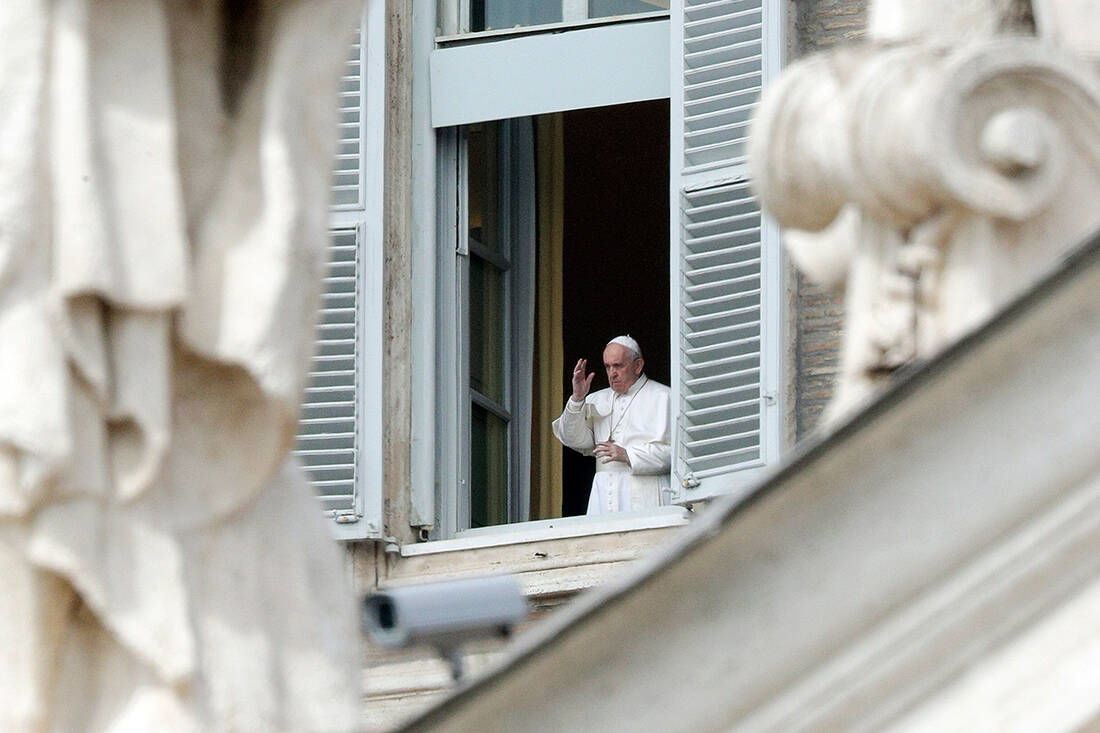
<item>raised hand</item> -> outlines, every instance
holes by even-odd
[[[595,375],[594,371],[585,376],[587,360],[581,357],[578,361],[573,371],[572,378],[572,398],[574,402],[582,402],[589,391]]]

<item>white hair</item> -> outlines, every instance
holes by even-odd
[[[607,345],[616,344],[620,345],[624,347],[633,354],[633,359],[638,359],[642,357],[642,355],[640,347],[636,340],[629,335],[620,335],[609,341]]]

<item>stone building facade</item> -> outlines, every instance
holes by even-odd
[[[816,425],[822,412],[832,395],[832,387],[838,371],[838,358],[843,320],[843,296],[826,290],[799,273],[795,274],[797,298],[794,313],[795,327],[796,411],[797,435],[801,439]],[[867,0],[814,0],[810,2],[794,2],[790,4],[791,20],[787,46],[790,59],[863,38],[866,28]]]
[[[652,516],[616,518],[594,523],[590,518],[537,514],[533,495],[527,521],[471,530],[468,517],[447,529],[447,514],[456,510],[440,487],[463,479],[447,467],[463,461],[441,436],[464,429],[445,416],[468,409],[440,397],[439,381],[453,359],[465,360],[462,350],[442,337],[456,320],[438,291],[451,250],[424,246],[449,225],[437,210],[448,204],[447,167],[464,154],[469,136],[487,129],[479,120],[535,116],[538,139],[598,132],[600,126],[638,115],[634,130],[650,130],[668,123],[663,100],[684,104],[685,89],[664,60],[679,44],[692,43],[690,13],[711,12],[698,3],[673,3],[672,20],[663,11],[609,22],[596,18],[543,35],[537,28],[474,32],[467,28],[446,28],[443,3],[434,28],[418,23],[411,0],[369,4],[354,61],[358,97],[348,105],[347,126],[357,126],[358,201],[334,213],[334,227],[356,236],[358,292],[369,301],[357,313],[378,343],[357,342],[355,358],[369,362],[356,376],[357,428],[358,452],[350,497],[325,497],[339,536],[344,537],[356,586],[362,590],[494,572],[515,572],[538,616],[613,577],[638,558],[677,535],[714,496],[747,489],[816,425],[836,373],[842,314],[841,299],[805,281],[787,264],[777,267],[769,284],[777,308],[766,328],[782,334],[762,358],[774,371],[771,386],[760,387],[759,406],[775,433],[766,461],[716,493],[687,488],[679,507],[667,507]],[[490,83],[461,52],[472,48],[502,54],[513,44],[528,56],[549,39],[579,39],[600,34],[633,34],[631,43],[659,44],[660,60],[630,94],[619,89],[631,84],[608,82],[604,106],[581,115],[570,110],[581,96],[562,101],[502,87],[498,95],[514,105],[489,112],[454,106],[456,96],[477,97],[461,77],[480,88]],[[778,62],[860,35],[865,22],[864,2],[784,2],[763,0],[754,12],[766,14],[761,50],[767,77],[778,71]],[[381,730],[428,704],[449,687],[445,664],[426,648],[397,653],[370,647],[365,663],[366,725]],[[689,200],[703,194],[725,206],[752,206],[740,163],[715,159],[677,173],[676,150],[696,155],[673,135],[648,142],[659,149],[671,145],[673,242],[694,222]],[[669,338],[667,331],[644,342],[661,382],[676,378],[678,345],[691,335]],[[764,225],[768,259],[780,264],[778,233]],[[460,86],[460,95],[425,89],[425,77]],[[498,653],[490,646],[471,649],[471,670]],[[689,139],[693,133],[674,110],[671,124]],[[383,172],[373,190],[365,172],[372,163]],[[744,4],[731,2],[719,11],[736,19]],[[543,170],[557,149],[535,150]],[[550,481],[570,482],[568,465]],[[675,292],[682,274],[672,277],[670,297],[684,299]],[[523,126],[510,124],[507,134],[519,140]],[[370,94],[384,88],[372,112]],[[670,200],[664,185],[654,200]],[[555,225],[540,218],[540,233]],[[367,283],[374,283],[380,296],[370,296]],[[730,25],[731,38],[746,31]],[[424,406],[429,391],[437,401]]]

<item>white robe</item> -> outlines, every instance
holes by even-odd
[[[671,442],[670,391],[668,387],[642,375],[622,396],[609,388],[588,395],[583,403],[569,400],[562,414],[552,425],[555,436],[566,446],[586,455],[592,455],[596,442],[607,441],[613,430],[614,442],[625,449],[630,461],[629,465],[620,461],[605,462],[598,458],[587,510],[588,515],[634,510],[662,505],[670,485]]]

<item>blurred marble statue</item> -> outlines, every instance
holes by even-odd
[[[766,209],[786,228],[785,243],[796,265],[811,278],[845,293],[846,324],[839,383],[826,419],[833,422],[859,404],[899,366],[929,356],[985,320],[1100,225],[1100,3],[1095,0],[1035,0],[1034,7],[1020,0],[873,0],[870,10],[869,43],[795,61],[765,95],[755,118],[750,153],[750,175]]]
[[[361,4],[351,0],[4,0],[0,10],[0,371],[0,730],[347,730],[355,726],[356,632],[339,558],[301,471],[288,457],[309,359],[326,242],[325,219],[339,75]]]

